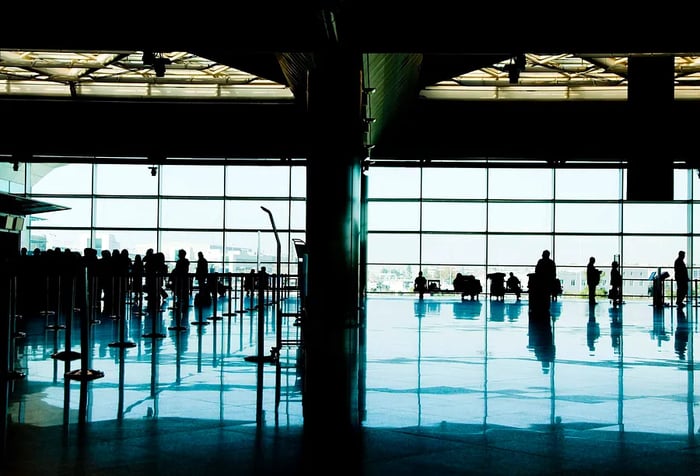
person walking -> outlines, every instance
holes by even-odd
[[[602,271],[595,267],[595,257],[590,256],[588,264],[586,275],[588,287],[588,291],[589,305],[596,305],[596,293],[597,287],[600,282],[600,279]]]
[[[676,302],[677,307],[684,307],[685,305],[684,301],[687,297],[689,284],[689,277],[686,265],[684,261],[686,251],[680,250],[674,264],[674,278],[676,282],[677,293]]]

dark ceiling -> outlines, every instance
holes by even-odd
[[[634,18],[595,11],[570,13],[549,10],[548,14],[504,5],[480,5],[477,11],[463,11],[470,6],[436,5],[397,9],[380,7],[382,2],[336,0],[311,2],[272,2],[233,7],[225,13],[189,14],[122,12],[122,22],[112,20],[72,35],[65,30],[75,13],[57,10],[40,37],[6,29],[0,48],[30,49],[187,51],[290,86],[297,99],[295,103],[214,103],[202,101],[177,102],[0,98],[0,153],[108,156],[160,154],[193,157],[305,157],[315,132],[310,130],[305,107],[307,73],[320,52],[349,51],[363,56],[364,74],[376,91],[372,97],[372,157],[403,160],[476,157],[548,158],[600,160],[630,158],[630,144],[641,141],[635,134],[637,110],[631,110],[625,102],[429,101],[418,97],[422,87],[524,52],[634,54],[700,51],[700,36],[690,30],[676,29],[672,36],[650,26],[646,20],[659,20],[659,13],[634,12]],[[671,105],[657,120],[664,140],[672,141],[668,159],[692,160],[695,150],[681,138],[694,132],[683,118],[698,115],[700,100]]]

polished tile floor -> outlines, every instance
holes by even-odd
[[[320,469],[325,475],[348,470],[351,474],[700,474],[700,422],[694,421],[698,400],[694,374],[694,336],[698,334],[697,307],[653,309],[649,300],[630,301],[615,309],[605,300],[591,308],[585,300],[564,297],[551,305],[551,319],[530,318],[528,300],[496,302],[483,295],[477,303],[452,297],[370,296],[367,303],[366,372],[362,430],[358,447],[351,447],[332,435],[320,442],[302,438],[301,382],[297,364],[298,327],[285,317],[280,335],[293,344],[283,347],[278,366],[261,359],[277,341],[273,307],[268,307],[260,329],[256,312],[237,310],[237,304],[223,301],[199,314],[193,309],[179,321],[167,301],[154,323],[149,314],[130,311],[124,319],[101,318],[86,333],[92,352],[77,359],[66,358],[69,337],[71,351],[80,351],[82,334],[77,323],[67,323],[71,330],[55,328],[50,318],[24,318],[16,324],[27,336],[18,340],[13,366],[25,375],[11,386],[2,475],[147,474],[302,474]],[[87,366],[93,379],[67,379],[63,376]],[[257,347],[258,332],[264,332],[264,346]],[[290,298],[284,306],[297,306]]]

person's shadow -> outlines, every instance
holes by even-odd
[[[521,301],[518,301],[514,303],[510,303],[506,304],[506,312],[509,321],[516,321],[520,317],[523,305]]]
[[[596,322],[595,310],[595,306],[589,306],[589,317],[587,325],[587,344],[590,352],[593,353],[595,350],[595,344],[600,336],[600,324]]]
[[[686,360],[686,356],[689,334],[689,326],[688,321],[682,307],[677,307],[677,325],[675,333],[675,340],[674,345],[676,353],[678,356],[679,360]]]
[[[555,357],[555,348],[550,313],[539,308],[539,312],[531,309],[529,313],[528,340],[528,348],[534,351],[537,360],[541,362],[542,370],[543,374],[548,374]]]

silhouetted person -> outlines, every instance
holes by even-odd
[[[610,285],[611,285],[609,296],[612,301],[614,307],[622,302],[622,278],[621,273],[619,268],[619,264],[617,261],[613,261],[611,265]]]
[[[674,264],[674,278],[676,282],[677,292],[676,301],[677,307],[683,307],[688,293],[689,279],[688,271],[684,260],[686,253],[680,250]]]
[[[172,287],[175,300],[175,304],[181,308],[187,307],[189,303],[189,273],[190,261],[186,256],[186,252],[183,248],[178,251],[178,258],[175,264],[172,274]]]
[[[516,276],[511,271],[507,280],[506,281],[506,290],[515,294],[517,302],[521,299],[522,287],[520,279]]]
[[[109,250],[102,250],[97,263],[97,298],[101,297],[103,301],[102,312],[106,315],[111,315],[114,311],[113,303],[114,293],[114,275],[113,256]]]
[[[254,287],[256,279],[256,274],[255,269],[251,269],[249,273],[244,277],[244,289],[247,297],[254,291]]]
[[[134,307],[141,308],[143,301],[143,283],[145,274],[145,270],[142,256],[140,254],[136,254],[132,262],[130,270],[131,284],[131,290],[134,294]]]
[[[548,294],[553,295],[556,288],[555,284],[556,276],[556,263],[551,259],[549,250],[544,250],[541,257],[538,261],[535,268],[535,272],[539,281],[540,281],[544,289]]]
[[[586,274],[588,287],[588,291],[589,305],[596,305],[596,291],[597,287],[600,282],[600,278],[602,271],[595,267],[595,257],[590,257],[588,262]]]
[[[270,282],[270,276],[267,272],[265,266],[262,266],[257,274],[256,285],[257,290],[260,297],[260,303],[262,303],[266,292],[269,288]]]
[[[204,299],[204,302],[208,302],[211,298],[215,297],[216,289],[210,289],[210,283],[208,282],[209,274],[209,265],[208,261],[204,256],[202,251],[198,251],[198,259],[196,264],[195,275],[199,290],[200,299]]]
[[[536,264],[534,273],[529,274],[528,288],[530,297],[529,302],[531,308],[535,307],[538,312],[542,312],[546,309],[548,315],[551,300],[555,292],[556,268],[554,261],[550,258],[550,254],[549,250],[544,250],[541,257]]]
[[[428,292],[427,281],[422,271],[419,271],[418,276],[414,280],[414,291],[419,293],[419,299],[423,300],[425,292]]]

